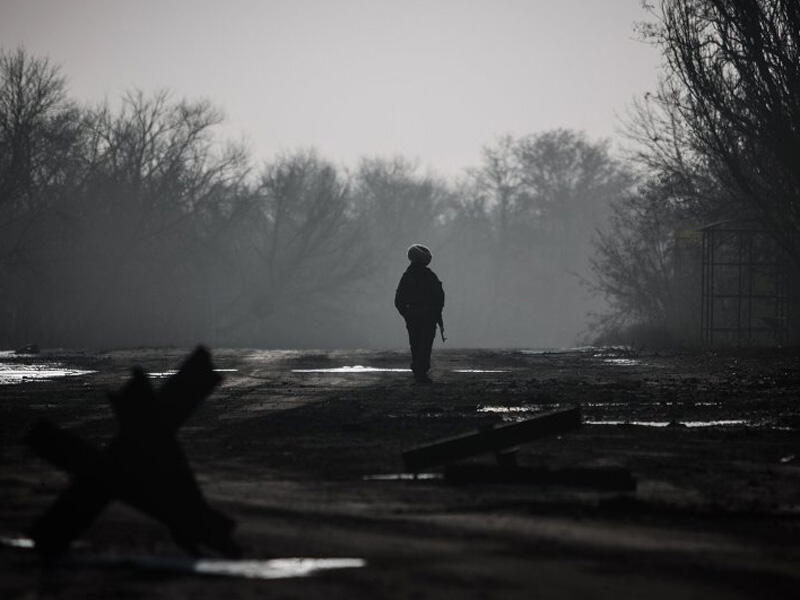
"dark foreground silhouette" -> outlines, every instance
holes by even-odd
[[[191,555],[198,555],[202,545],[231,558],[241,554],[231,537],[236,522],[207,505],[189,464],[175,436],[178,429],[222,379],[212,368],[209,352],[199,346],[183,364],[178,372],[167,380],[159,391],[155,392],[142,369],[135,369],[132,377],[118,394],[110,394],[110,401],[119,422],[118,434],[103,451],[44,420],[39,421],[27,437],[28,443],[39,455],[72,475],[71,484],[33,526],[32,535],[36,550],[43,560],[51,562],[60,556],[112,500],[119,499],[160,521],[168,527],[176,543]]]
[[[433,342],[435,338],[437,323],[442,329],[442,339],[445,340],[442,313],[445,297],[441,282],[434,272],[427,267],[432,258],[430,250],[422,244],[414,244],[408,250],[409,266],[403,274],[396,290],[394,302],[396,308],[405,321],[409,337],[409,341],[412,358],[411,367],[415,380],[419,383],[427,384],[432,382],[428,374],[431,366],[431,355]]]
[[[415,386],[397,368],[407,363],[407,351],[287,351],[216,348],[213,364],[226,372],[225,381],[180,430],[178,437],[210,505],[237,519],[236,539],[250,557],[362,557],[366,568],[342,569],[315,577],[248,581],[74,563],[88,554],[119,562],[122,555],[174,559],[174,548],[162,523],[113,502],[80,538],[81,546],[44,573],[30,553],[0,545],[0,598],[46,595],[64,600],[108,597],[211,600],[222,598],[454,598],[646,598],[654,600],[697,597],[713,600],[761,597],[796,598],[800,580],[799,376],[800,356],[788,352],[750,353],[637,354],[618,349],[584,349],[566,352],[445,349],[437,352],[432,376],[443,385]],[[34,521],[67,485],[61,474],[17,442],[43,415],[97,446],[115,429],[104,393],[124,382],[133,363],[160,374],[185,359],[186,349],[136,349],[101,352],[42,351],[41,361],[80,369],[85,374],[48,381],[32,380],[0,388],[0,537],[23,537],[20,528]],[[493,458],[495,434],[474,440],[491,442],[492,451],[457,465],[427,468],[416,478],[404,472],[403,451],[492,426],[493,431],[580,404],[582,426],[519,445],[518,467],[506,469]],[[622,467],[635,476],[636,488],[595,486],[591,477],[623,476]],[[387,371],[308,372],[304,369],[349,365],[385,367]]]

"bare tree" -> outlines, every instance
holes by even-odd
[[[234,210],[234,191],[242,188],[248,167],[245,153],[241,148],[220,145],[212,134],[222,115],[207,102],[172,101],[166,91],[148,96],[140,92],[127,93],[118,112],[104,106],[87,112],[83,153],[86,174],[80,190],[71,197],[70,212],[75,228],[69,244],[71,269],[64,269],[63,283],[74,313],[69,317],[73,337],[86,337],[85,331],[104,331],[106,336],[121,339],[134,333],[130,321],[139,320],[139,333],[167,338],[197,327],[198,309],[212,284],[202,281],[215,250],[215,240],[224,228],[226,214]]]
[[[520,163],[519,144],[517,140],[509,135],[498,138],[494,145],[485,146],[482,151],[483,157],[483,163],[479,169],[473,169],[471,173],[475,183],[475,188],[482,198],[485,205],[490,206],[492,213],[496,214],[499,237],[501,242],[506,239],[509,227],[509,222],[515,212],[519,211],[525,192],[523,178],[523,168]]]
[[[561,247],[562,258],[576,252],[586,254],[593,230],[604,222],[610,203],[630,187],[633,180],[631,174],[610,154],[609,143],[605,141],[591,142],[581,133],[560,129],[525,137],[519,141],[518,150],[521,178],[526,189],[524,211],[537,220],[539,234],[552,236],[553,245]]]
[[[564,343],[578,333],[576,327],[591,304],[579,282],[589,274],[589,257],[594,229],[602,224],[609,211],[610,203],[628,190],[633,180],[631,175],[611,154],[607,143],[590,141],[582,133],[559,129],[516,138],[505,136],[484,150],[484,163],[472,171],[473,197],[485,208],[493,235],[485,279],[487,286],[491,291],[486,304],[503,301],[502,310],[493,311],[491,328],[505,331],[506,335],[531,337],[533,332],[539,333],[539,343]]]
[[[70,169],[78,135],[79,116],[75,107],[67,98],[65,81],[58,68],[45,59],[31,57],[21,48],[13,52],[0,53],[0,261],[7,263],[25,262],[32,267],[32,229],[39,225],[58,199],[59,186],[69,183]]]
[[[699,241],[694,220],[682,201],[674,196],[672,187],[668,181],[651,178],[634,191],[618,199],[612,206],[612,215],[606,227],[600,230],[595,240],[595,252],[590,261],[594,277],[592,289],[606,298],[610,309],[595,315],[594,330],[607,337],[624,336],[625,331],[633,327],[662,332],[665,337],[690,341],[696,338],[699,325]]]
[[[418,165],[400,157],[389,159],[374,158],[362,160],[354,176],[354,200],[364,212],[369,224],[368,234],[375,251],[384,261],[387,254],[406,247],[415,241],[430,240],[447,209],[451,198],[445,185],[433,176],[419,172]]]
[[[552,236],[555,243],[574,248],[586,246],[593,229],[602,219],[610,201],[631,184],[631,176],[611,154],[607,141],[591,142],[580,132],[559,129],[516,138],[506,136],[484,149],[484,164],[471,172],[476,192],[491,215],[496,225],[499,244],[515,239],[517,245],[535,244],[543,235]]]
[[[81,113],[67,97],[65,81],[58,68],[45,59],[32,57],[20,48],[14,52],[0,52],[0,281],[0,341],[17,343],[35,338],[40,339],[48,311],[48,298],[53,292],[49,276],[53,261],[64,238],[68,217],[64,204],[80,175]]]
[[[269,333],[270,325],[305,312],[310,316],[316,311],[324,311],[332,318],[333,306],[340,302],[354,283],[364,278],[370,271],[372,263],[364,234],[362,217],[353,204],[348,184],[333,165],[322,160],[311,151],[282,156],[266,167],[259,178],[247,217],[234,236],[237,279],[227,309],[231,317],[226,326],[240,327],[246,324],[255,325],[264,336]]]
[[[743,206],[752,209],[800,264],[800,139],[800,6],[795,0],[662,0],[659,21],[648,30],[649,36],[665,50],[667,75],[662,93],[662,102],[669,103],[683,122],[692,148],[704,158],[707,166],[729,197],[732,209]]]

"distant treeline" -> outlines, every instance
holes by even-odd
[[[607,342],[695,343],[700,333],[700,226],[733,219],[760,229],[791,262],[787,314],[773,321],[793,332],[789,340],[800,342],[800,10],[796,0],[663,0],[649,9],[652,21],[641,24],[642,38],[659,46],[665,59],[659,88],[634,105],[625,125],[633,150],[621,160],[611,155],[608,144],[565,129],[497,139],[484,148],[481,164],[448,182],[402,158],[365,158],[355,169],[345,169],[309,151],[286,154],[259,168],[244,148],[222,144],[214,133],[221,116],[209,103],[172,100],[167,94],[129,93],[116,108],[80,106],[68,97],[64,78],[53,64],[19,50],[0,54],[0,345],[67,345],[194,344],[273,346],[402,346],[405,331],[391,304],[409,243],[428,243],[447,294],[445,316],[452,345],[549,347],[573,344],[589,332]]]
[[[395,285],[407,263],[404,250],[413,242],[429,243],[447,294],[446,317],[452,343],[461,346],[547,346],[572,344],[586,327],[586,314],[592,307],[585,284],[593,233],[606,217],[611,202],[634,184],[631,174],[610,155],[608,145],[564,129],[517,138],[505,137],[486,147],[482,164],[449,183],[401,158],[366,158],[352,171],[336,165],[310,151],[286,154],[257,169],[245,148],[222,144],[214,133],[221,115],[207,102],[175,101],[166,93],[125,95],[118,108],[82,106],[69,98],[64,77],[52,63],[19,50],[0,55],[0,347],[36,342],[45,346],[100,346],[208,343],[218,345],[285,346],[400,346],[406,333],[392,306]]]
[[[634,105],[627,123],[627,136],[637,150],[629,157],[644,175],[634,193],[615,203],[612,220],[601,235],[593,261],[596,286],[612,303],[599,325],[607,333],[649,329],[680,343],[698,339],[700,309],[699,244],[698,226],[726,222],[729,227],[756,230],[772,239],[764,246],[777,256],[761,256],[751,240],[748,251],[732,258],[741,262],[787,263],[786,271],[767,285],[784,288],[787,314],[774,313],[773,323],[787,334],[785,340],[800,344],[800,4],[795,0],[740,0],[732,3],[715,0],[662,0],[648,7],[652,20],[640,24],[642,38],[661,49],[664,59],[659,88]],[[747,322],[753,287],[759,283],[755,267],[746,264],[727,271],[734,284],[713,293],[741,293],[745,301],[732,300],[730,323]],[[725,302],[718,300],[712,313],[722,312]],[[743,285],[749,273],[757,281]],[[711,314],[708,318],[722,320],[723,314]]]

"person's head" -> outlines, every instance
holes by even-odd
[[[432,258],[432,254],[428,247],[422,244],[414,244],[409,247],[407,255],[412,264],[419,264],[425,266],[431,262]]]

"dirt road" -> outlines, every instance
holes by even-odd
[[[797,353],[638,355],[615,349],[554,352],[450,350],[436,352],[433,386],[413,386],[404,353],[364,351],[274,351],[217,349],[212,356],[226,380],[179,433],[209,502],[238,520],[237,538],[249,558],[298,557],[352,557],[364,559],[366,567],[331,571],[304,578],[249,580],[86,564],[43,572],[25,550],[0,548],[0,598],[319,598],[797,598],[800,581],[800,374]],[[100,445],[111,437],[116,427],[104,394],[121,386],[135,363],[160,380],[178,366],[187,349],[145,349],[99,353],[47,352],[35,357],[0,355],[0,536],[19,537],[67,484],[67,478],[19,443],[24,432],[42,415]],[[520,464],[556,467],[615,465],[629,468],[639,482],[634,492],[597,491],[589,488],[527,485],[447,484],[434,469],[428,478],[404,479],[400,452],[417,444],[578,404],[586,424],[577,431],[522,446]],[[142,555],[172,557],[180,554],[164,527],[117,503],[102,514],[75,549],[75,556]],[[47,380],[42,373],[47,369],[84,371]]]

